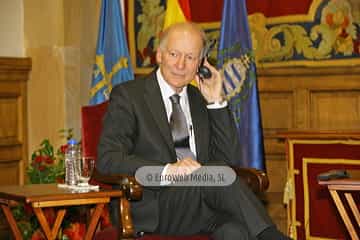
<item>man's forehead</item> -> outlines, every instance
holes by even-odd
[[[170,34],[168,38],[167,45],[183,44],[190,47],[190,46],[194,46],[196,48],[201,48],[203,44],[202,37],[201,39],[201,35],[197,34],[197,32],[183,31],[179,31],[171,33]]]
[[[201,32],[197,29],[193,27],[175,27],[169,31],[169,36],[173,35],[177,35],[177,36],[181,35],[186,36],[191,36],[195,38],[200,38],[201,40]]]

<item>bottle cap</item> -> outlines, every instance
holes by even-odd
[[[68,141],[68,145],[76,145],[77,144],[77,140],[75,139],[69,139]]]

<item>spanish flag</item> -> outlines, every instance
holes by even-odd
[[[190,21],[191,19],[190,3],[188,2],[191,0],[167,0],[166,6],[166,10],[164,20],[164,25],[163,29],[165,29],[171,25],[175,23]]]

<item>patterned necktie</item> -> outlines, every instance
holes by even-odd
[[[172,112],[170,118],[170,127],[172,134],[174,142],[175,149],[177,156],[178,159],[182,159],[185,157],[192,157],[194,160],[195,158],[190,149],[189,144],[189,133],[185,116],[180,104],[180,96],[177,94],[175,94],[170,97],[170,99],[172,103]]]
[[[183,111],[182,110],[180,103],[180,96],[177,94],[175,94],[170,97],[170,99],[172,103],[172,112],[170,118],[170,126],[174,142],[175,143],[183,141],[183,140],[189,136],[187,126],[186,119]]]

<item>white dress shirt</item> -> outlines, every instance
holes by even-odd
[[[194,134],[192,124],[192,120],[190,111],[190,107],[187,92],[187,86],[185,86],[180,93],[177,94],[180,96],[180,104],[185,116],[188,128],[189,134],[189,143],[191,152],[196,156],[196,148]],[[156,73],[163,101],[164,102],[167,115],[168,122],[170,122],[170,118],[172,111],[172,104],[170,98],[173,95],[177,93],[171,88],[171,87],[164,79],[159,69],[158,69]]]
[[[192,152],[196,158],[196,147],[193,127],[192,122],[192,117],[191,117],[189,101],[187,91],[187,86],[185,86],[179,94],[180,98],[180,104],[185,116],[188,128],[189,134],[189,143],[191,152]],[[159,68],[156,73],[158,84],[159,84],[162,97],[165,106],[168,122],[170,122],[170,118],[172,111],[172,105],[170,97],[176,93],[170,85],[166,82],[161,73]],[[225,101],[221,103],[215,103],[207,105],[207,109],[213,109],[222,108],[227,106],[227,102]],[[168,163],[164,168],[161,174],[162,175],[166,174],[166,171],[169,165]],[[159,185],[166,185],[171,183],[167,181],[161,181]],[[166,179],[165,177],[161,179]]]

